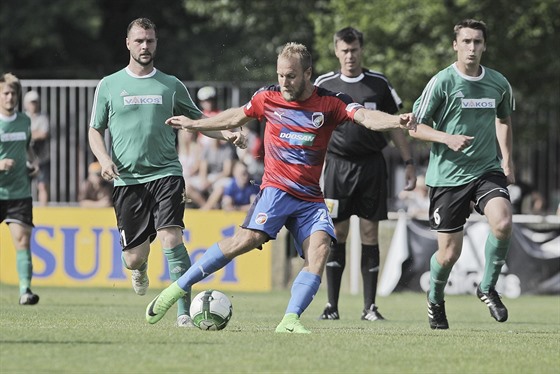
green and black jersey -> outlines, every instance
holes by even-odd
[[[442,143],[432,143],[429,164],[426,174],[426,184],[433,187],[447,187],[464,185],[490,171],[502,171],[496,134],[496,117],[503,119],[509,117],[516,107],[510,84],[504,76],[495,70],[482,67],[482,73],[477,77],[467,76],[459,72],[455,63],[437,74],[431,79],[414,105],[414,113],[419,123],[430,125],[437,130],[450,134],[460,134],[474,137],[470,146],[459,152],[455,152]]]
[[[14,200],[27,198],[31,197],[31,180],[26,166],[28,154],[28,150],[31,140],[31,123],[29,117],[22,113],[18,112],[8,117],[0,115],[0,159],[13,159],[15,162],[14,167],[7,171],[0,171],[0,200]]]
[[[173,128],[165,124],[165,120],[174,115],[184,115],[193,119],[201,118],[202,113],[193,102],[185,85],[175,77],[163,73],[155,69],[151,74],[142,77],[134,75],[127,67],[102,79],[97,86],[90,124],[94,128],[101,131],[110,129],[112,158],[120,173],[119,179],[115,180],[115,186],[141,184],[168,176],[182,176],[182,169],[176,150],[176,133]]]

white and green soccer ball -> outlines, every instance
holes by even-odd
[[[221,330],[225,328],[232,316],[232,305],[228,297],[220,291],[214,290],[206,290],[196,295],[192,300],[190,308],[190,314],[193,324],[202,330]]]

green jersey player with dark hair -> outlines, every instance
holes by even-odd
[[[508,313],[495,288],[502,267],[505,263],[512,232],[512,209],[507,188],[514,180],[511,115],[515,108],[511,86],[503,75],[496,71],[480,65],[481,57],[486,48],[487,36],[486,25],[481,21],[466,19],[457,24],[454,29],[453,48],[457,54],[457,61],[434,76],[428,83],[419,99],[415,102],[414,111],[419,124],[416,132],[409,132],[413,137],[432,142],[429,165],[426,174],[426,183],[430,188],[430,227],[437,232],[438,249],[430,261],[430,289],[428,293],[428,308],[429,322],[432,329],[448,329],[448,324],[444,304],[444,290],[453,266],[461,254],[463,238],[463,227],[470,214],[472,203],[477,212],[486,216],[490,229],[485,248],[485,264],[483,277],[475,292],[479,299],[487,304],[492,317],[501,322],[507,321]]]
[[[139,18],[130,23],[127,30],[126,45],[130,52],[130,59],[127,67],[102,79],[99,83],[95,95],[89,131],[89,144],[101,167],[101,175],[105,180],[114,182],[113,202],[123,249],[122,257],[123,265],[132,271],[133,288],[138,295],[144,295],[148,287],[147,262],[151,243],[157,235],[168,263],[170,277],[174,282],[190,267],[191,263],[182,238],[184,208],[186,195],[185,184],[176,148],[177,133],[164,123],[171,115],[184,115],[195,120],[204,116],[193,102],[186,87],[176,77],[165,74],[153,67],[157,44],[156,26],[147,18]],[[178,326],[193,326],[189,316],[190,292],[179,301],[177,322]],[[212,137],[229,141],[243,147],[246,139],[240,133],[224,132],[205,133]],[[104,134],[107,129],[111,137],[111,156],[105,145]]]

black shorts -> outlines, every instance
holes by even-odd
[[[334,222],[344,221],[355,215],[369,220],[376,221],[387,219],[387,174],[386,163],[382,153],[378,152],[359,160],[348,160],[327,152],[324,173],[324,197],[332,218]]]
[[[463,227],[471,213],[471,204],[474,203],[474,207],[477,212],[483,215],[485,207],[489,200],[496,197],[503,197],[510,201],[507,185],[507,180],[505,176],[502,172],[490,172],[475,180],[465,185],[453,187],[430,187],[429,194],[430,201],[429,216],[430,225],[431,229],[440,232],[452,233],[462,231]]]
[[[185,209],[185,183],[182,176],[169,176],[143,184],[123,186],[116,186],[113,191],[113,200],[121,242],[123,250],[136,247],[149,239],[151,243],[156,237],[158,229],[169,227],[177,227],[184,228],[183,218]]]
[[[23,224],[34,228],[33,221],[33,208],[32,197],[23,199],[7,200],[0,200],[0,223],[4,221],[7,223],[11,223],[11,222]]]

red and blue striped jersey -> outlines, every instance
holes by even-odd
[[[283,99],[279,85],[274,85],[262,88],[254,94],[251,100],[244,108],[245,115],[266,121],[264,139],[265,152],[264,161],[265,166],[261,189],[269,186],[278,188],[300,199],[308,201],[323,201],[323,195],[319,183],[328,143],[336,126],[346,121],[352,121],[357,110],[364,106],[354,102],[351,97],[343,93],[336,93],[316,86],[312,95],[307,100],[289,102]]]

